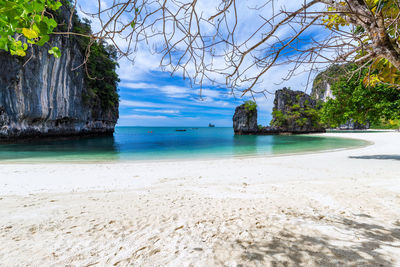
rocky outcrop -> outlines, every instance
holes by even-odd
[[[243,104],[237,107],[236,106],[235,112],[233,118],[233,126],[235,134],[241,135],[244,134],[253,134],[257,133],[258,129],[257,120],[257,110],[256,108],[252,109],[247,108],[245,104]]]
[[[368,122],[364,124],[359,123],[354,121],[350,119],[350,120],[345,123],[346,124],[341,124],[338,128],[338,129],[343,130],[364,130],[369,129],[370,125],[369,122]]]
[[[52,45],[59,47],[62,52],[61,57],[57,59],[48,54],[48,47],[35,47],[29,51],[25,59],[12,56],[5,52],[0,52],[0,140],[5,140],[46,136],[60,136],[96,134],[112,134],[118,118],[118,103],[107,108],[102,107],[100,103],[96,98],[88,99],[88,89],[85,84],[84,77],[85,73],[83,68],[77,68],[84,60],[76,41],[67,37],[57,37],[52,40]]]
[[[322,126],[319,121],[318,108],[317,101],[313,99],[307,94],[301,91],[293,91],[286,88],[275,91],[274,107],[273,110],[273,118],[270,125],[277,127],[281,132],[296,133],[307,133],[324,132],[325,130]]]
[[[262,127],[258,127],[257,122],[257,109],[251,110],[247,109],[245,104],[238,106],[233,117],[233,125],[235,134],[256,134],[260,135],[279,134],[299,134],[308,133],[325,132],[325,129],[319,124],[318,107],[317,102],[308,95],[300,91],[294,91],[284,88],[275,92],[274,106],[273,111],[273,118],[271,122],[271,126]]]

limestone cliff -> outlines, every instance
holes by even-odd
[[[235,134],[241,135],[244,134],[250,134],[255,133],[258,131],[257,120],[257,110],[255,109],[249,110],[251,109],[246,108],[246,104],[243,104],[237,107],[236,106],[235,112],[233,118],[233,126]]]
[[[319,118],[317,101],[313,99],[307,94],[301,91],[293,91],[286,88],[275,91],[274,107],[273,110],[273,120],[271,121],[271,125],[279,129],[283,132],[296,133],[303,133],[324,132],[325,130],[319,122]]]
[[[5,52],[0,52],[0,140],[5,140],[46,136],[61,136],[95,134],[112,134],[118,118],[118,102],[105,108],[96,96],[89,97],[90,91],[85,82],[85,68],[76,68],[82,64],[84,58],[77,42],[74,38],[57,36],[51,40],[51,45],[59,47],[63,55],[57,59],[48,54],[49,46],[35,47],[29,51],[26,57],[22,58],[11,56]]]
[[[324,71],[319,73],[314,79],[311,93],[311,97],[318,101],[321,101],[325,102],[330,98],[334,99],[335,98],[333,94],[331,89],[331,85],[336,81],[339,76],[344,74],[344,68],[338,65],[333,65]]]

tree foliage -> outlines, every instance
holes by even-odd
[[[271,126],[280,127],[287,127],[294,124],[301,127],[305,125],[310,121],[313,127],[320,128],[320,115],[317,108],[306,105],[304,107],[300,107],[300,105],[296,104],[290,107],[285,113],[279,110],[275,110],[272,112],[273,118],[271,121]]]
[[[369,69],[365,68],[360,75],[353,75],[350,79],[343,74],[331,87],[334,98],[329,99],[323,106],[321,110],[321,116],[323,123],[330,127],[336,127],[351,120],[363,124],[368,122],[374,125],[379,125],[383,122],[393,122],[400,119],[400,90],[385,84],[377,84],[374,86],[365,85],[364,80],[369,73]],[[354,66],[355,65],[346,67],[352,70],[358,67]]]
[[[26,55],[26,51],[30,45],[37,45],[41,46],[48,42],[52,33],[57,26],[57,23],[49,12],[58,10],[62,6],[61,2],[54,0],[0,0],[0,49],[10,52],[11,55],[24,56]],[[56,47],[52,47],[48,52],[56,57],[60,57],[60,50]]]
[[[400,33],[399,29],[400,3],[396,0],[367,0],[363,1],[349,0],[344,1],[331,1],[332,4],[328,7],[329,14],[324,17],[323,21],[329,29],[335,28],[338,31],[342,31],[352,25],[352,38],[359,44],[349,51],[355,53],[355,61],[364,66],[369,65],[369,72],[363,73],[365,85],[375,85],[378,83],[384,83],[398,87],[400,84]],[[351,56],[350,52],[345,56]]]

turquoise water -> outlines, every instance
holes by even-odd
[[[325,137],[301,136],[234,136],[232,128],[188,128],[154,127],[117,127],[113,137],[86,138],[67,140],[45,140],[12,144],[0,144],[0,162],[14,161],[21,162],[30,162],[34,161],[45,162],[71,162],[139,160],[188,159],[254,156],[263,156],[345,148],[365,145],[367,143],[359,140]],[[184,129],[187,131],[175,131],[178,129]]]

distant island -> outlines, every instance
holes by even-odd
[[[209,123],[208,127],[215,127],[215,125],[210,123]]]

